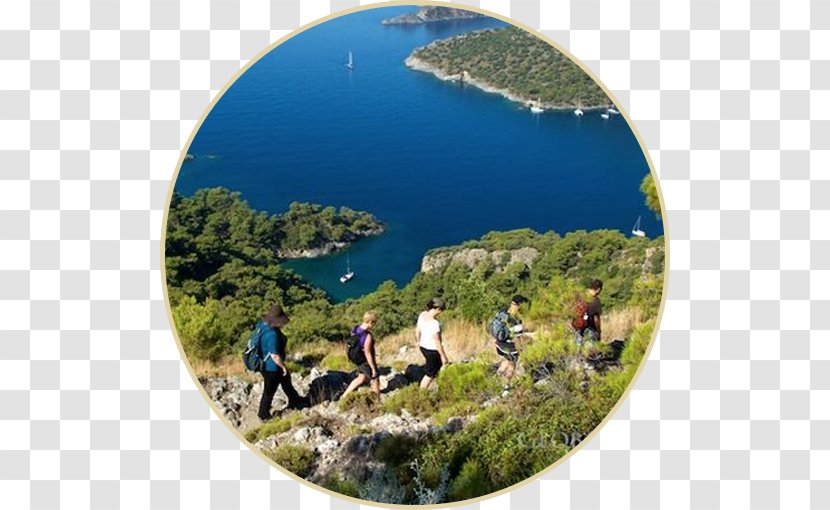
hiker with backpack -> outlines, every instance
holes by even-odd
[[[599,296],[603,287],[602,281],[598,279],[594,279],[588,287],[587,291],[590,297],[589,301],[585,300],[582,294],[578,294],[576,298],[575,312],[575,316],[572,320],[571,325],[574,331],[576,345],[581,345],[585,342],[597,342],[601,341],[601,318],[602,308]]]
[[[380,383],[375,351],[375,339],[371,331],[372,327],[378,322],[378,315],[373,311],[367,311],[363,316],[363,320],[361,324],[354,327],[347,345],[347,356],[352,363],[356,364],[358,373],[341,397],[342,399],[368,381],[372,391],[379,400],[380,396]]]
[[[445,309],[444,301],[439,298],[432,298],[426,305],[426,310],[420,313],[416,326],[416,337],[420,350],[426,361],[424,368],[426,372],[420,382],[420,389],[427,389],[436,377],[443,366],[449,363],[443,345],[441,333],[441,326],[436,317]]]
[[[289,370],[285,364],[286,356],[287,338],[281,330],[290,320],[280,305],[273,305],[258,323],[246,350],[243,355],[243,361],[249,370],[261,372],[264,380],[264,387],[259,407],[258,416],[263,421],[271,419],[271,407],[274,395],[280,385],[288,400],[288,409],[299,409],[304,407],[304,400],[293,387]]]
[[[497,372],[505,381],[505,391],[509,391],[509,383],[515,371],[519,356],[519,352],[514,341],[523,331],[523,326],[519,313],[522,305],[530,301],[522,295],[514,295],[507,309],[498,311],[490,322],[489,331],[494,340],[497,354],[503,358]]]

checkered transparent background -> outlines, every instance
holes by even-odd
[[[600,0],[482,0],[475,4],[542,30],[588,64],[622,101],[647,145],[661,179],[670,236],[670,282],[661,333],[631,397],[601,433],[563,465],[531,485],[468,508],[517,510],[541,508],[816,509],[830,507],[830,124],[830,0]],[[247,450],[212,413],[183,367],[168,324],[161,288],[159,240],[168,185],[184,142],[216,92],[252,56],[299,25],[359,3],[353,0],[155,0],[118,3],[112,0],[3,0],[0,4],[0,494],[0,508],[358,508],[292,481]]]

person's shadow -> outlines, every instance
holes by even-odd
[[[312,380],[309,386],[307,397],[309,403],[311,406],[330,401],[335,401],[344,392],[352,378],[350,373],[338,371],[329,371],[323,375]]]

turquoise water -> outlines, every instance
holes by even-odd
[[[241,193],[252,207],[279,214],[293,201],[305,201],[369,211],[389,225],[385,235],[358,242],[348,250],[355,279],[344,285],[337,280],[346,268],[345,254],[284,263],[338,300],[365,294],[390,278],[402,286],[419,270],[421,257],[429,249],[477,238],[489,231],[529,227],[541,232],[609,228],[629,233],[639,214],[648,235],[662,235],[662,226],[646,208],[638,186],[649,168],[634,136],[621,115],[605,120],[593,112],[579,119],[569,112],[534,115],[514,103],[471,87],[445,83],[427,74],[410,70],[402,63],[412,50],[431,41],[472,30],[503,25],[500,20],[488,19],[405,27],[380,25],[381,20],[411,9],[396,7],[361,11],[314,27],[283,43],[257,62],[227,91],[204,122],[188,151],[198,158],[182,166],[175,189],[187,195],[202,187],[223,186]],[[349,50],[354,53],[355,70],[344,68]]]

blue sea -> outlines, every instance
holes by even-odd
[[[596,111],[579,118],[569,112],[534,114],[517,104],[471,87],[443,82],[428,74],[407,69],[403,61],[414,49],[432,41],[473,30],[505,25],[496,19],[436,23],[417,26],[383,26],[380,21],[415,8],[399,6],[357,12],[308,29],[272,50],[235,82],[213,108],[187,151],[197,157],[182,166],[175,189],[188,196],[199,188],[221,186],[240,192],[253,208],[282,213],[293,200],[370,211],[389,226],[384,235],[355,243],[348,252],[355,279],[344,285],[337,280],[346,269],[346,253],[284,263],[337,300],[364,295],[387,279],[404,286],[420,268],[421,257],[429,249],[477,238],[490,231],[523,228],[563,233],[580,229],[617,229],[628,234],[639,215],[649,236],[662,235],[662,226],[646,207],[638,185],[650,169],[638,144],[622,115],[603,120]],[[354,71],[345,68],[349,50],[354,54]]]

